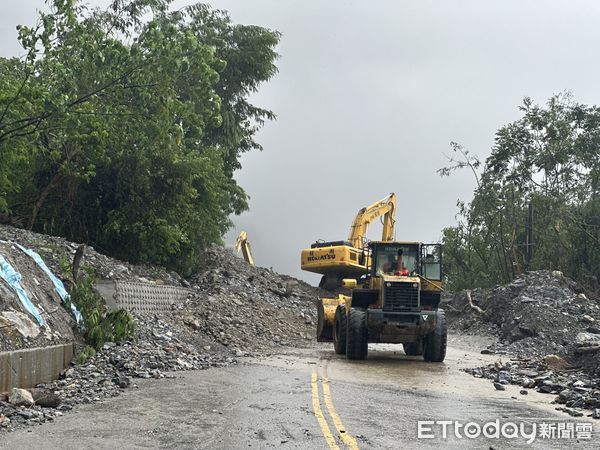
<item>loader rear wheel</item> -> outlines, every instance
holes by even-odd
[[[424,360],[428,362],[443,362],[446,356],[447,340],[447,324],[444,310],[438,308],[436,325],[433,331],[427,335],[424,341]]]
[[[336,354],[346,354],[347,336],[347,320],[345,306],[339,305],[336,309],[335,317],[335,321],[333,329],[333,339],[334,347]]]
[[[423,341],[421,338],[418,342],[410,343],[403,343],[403,347],[404,351],[407,356],[418,356],[423,355]]]
[[[347,322],[347,335],[346,358],[352,360],[363,360],[367,358],[368,352],[368,336],[366,322],[366,318],[367,314],[365,309],[357,308],[351,308],[348,315]]]

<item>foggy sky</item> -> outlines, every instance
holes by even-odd
[[[236,178],[250,196],[250,211],[233,219],[236,228],[227,235],[227,243],[232,244],[240,230],[247,230],[257,264],[315,282],[320,277],[299,271],[299,251],[317,239],[338,240],[346,238],[356,210],[394,191],[398,196],[396,239],[403,240],[439,241],[443,227],[454,225],[457,199],[470,199],[475,182],[467,171],[450,178],[440,178],[435,171],[445,165],[450,141],[457,141],[482,158],[489,154],[496,129],[519,117],[518,107],[525,95],[542,102],[555,93],[571,89],[577,102],[600,104],[598,45],[600,41],[600,3],[593,1],[483,1],[217,0],[210,2],[215,8],[228,10],[234,22],[261,25],[284,33],[279,48],[279,74],[251,98],[255,104],[274,110],[279,119],[266,125],[257,137],[265,151],[246,154]],[[19,51],[14,25],[34,22],[35,8],[43,6],[43,0],[3,1],[0,22],[0,56],[16,55]],[[382,226],[371,227],[370,238],[378,239]],[[99,0],[88,2],[94,5],[107,3]],[[177,6],[195,2],[179,0]]]

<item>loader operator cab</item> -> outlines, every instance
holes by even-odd
[[[393,245],[379,245],[371,247],[373,251],[372,258],[375,263],[373,264],[374,272],[372,275],[377,276],[384,275],[393,275],[408,276],[412,275],[417,271],[418,255],[418,246],[410,244],[397,244]]]
[[[440,244],[426,244],[407,242],[400,243],[378,242],[371,242],[370,248],[372,265],[370,274],[371,278],[384,275],[407,276],[415,276],[419,275],[431,280],[442,281],[441,260],[442,249]]]

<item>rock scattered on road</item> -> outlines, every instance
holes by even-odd
[[[525,273],[509,284],[491,289],[478,289],[471,292],[472,302],[484,311],[479,313],[469,305],[466,292],[460,292],[443,300],[451,329],[463,332],[496,336],[499,340],[480,353],[504,356],[509,362],[498,361],[494,364],[465,370],[477,377],[490,379],[494,383],[508,383],[556,396],[556,402],[566,405],[562,410],[571,414],[580,414],[575,408],[595,409],[600,407],[600,330],[593,325],[600,322],[600,303],[594,295],[584,293],[581,286],[558,271],[537,271]]]

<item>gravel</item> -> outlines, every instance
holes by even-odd
[[[474,333],[497,337],[498,341],[482,350],[481,354],[495,354],[501,357],[495,364],[465,370],[477,377],[490,379],[496,388],[503,384],[513,384],[525,388],[521,393],[531,389],[556,396],[555,402],[566,406],[556,408],[574,416],[583,415],[582,409],[594,410],[600,407],[600,331],[597,327],[600,323],[600,303],[597,297],[584,291],[577,283],[556,271],[537,271],[525,273],[510,284],[489,289],[478,289],[470,292],[473,305],[483,309],[483,314],[469,305],[467,292],[463,291],[443,299],[443,306],[446,310],[451,330],[466,333]]]
[[[87,246],[82,265],[93,268],[99,278],[181,286],[192,289],[189,298],[168,313],[149,316],[136,315],[136,336],[132,341],[106,344],[84,364],[71,364],[56,381],[39,385],[32,389],[36,402],[31,408],[10,404],[8,393],[0,395],[0,430],[9,431],[18,427],[35,425],[53,420],[81,404],[98,402],[120,395],[124,389],[135,387],[135,378],[172,378],[177,371],[206,369],[210,367],[237,364],[238,360],[247,356],[270,353],[285,346],[313,346],[316,318],[315,300],[326,293],[303,282],[268,269],[250,266],[228,248],[215,246],[207,250],[205,259],[208,263],[201,272],[186,280],[161,268],[131,265],[105,256]],[[24,280],[32,280],[26,289],[39,289],[32,298],[36,302],[45,297],[57,310],[56,319],[41,336],[53,334],[48,332],[55,328],[63,331],[64,339],[75,340],[80,350],[82,340],[72,318],[62,306],[50,283],[39,283],[42,278],[33,264],[24,264],[26,258],[9,242],[2,249],[13,258],[24,258],[18,265]],[[61,262],[72,260],[80,245],[61,239],[0,225],[0,239],[19,243],[40,253],[53,272],[59,276]],[[54,341],[16,339],[2,329],[0,333],[0,344],[6,349],[51,345]],[[17,311],[20,307],[10,290],[0,291],[0,307]]]

